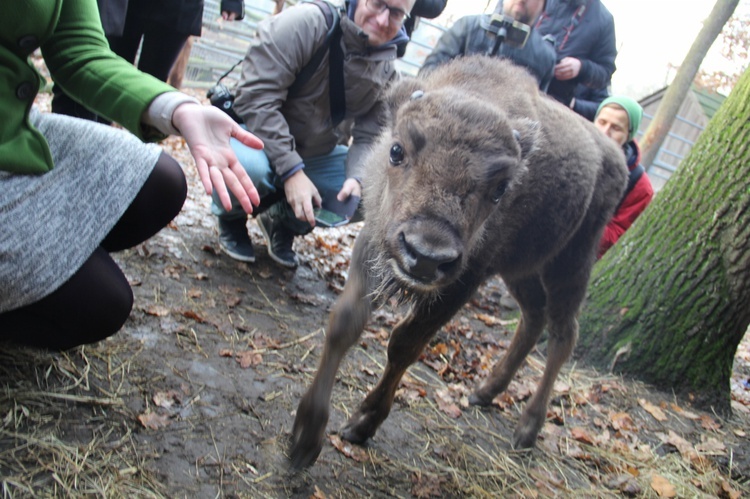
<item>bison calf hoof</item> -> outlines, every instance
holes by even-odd
[[[526,425],[524,426],[520,426],[515,430],[513,438],[513,448],[518,450],[525,449],[532,449],[535,445],[540,428],[537,428]]]
[[[289,466],[294,471],[299,471],[312,465],[317,459],[322,449],[322,444],[318,443],[311,443],[303,444],[300,442],[293,442],[289,452]]]
[[[340,437],[349,442],[356,444],[364,444],[368,439],[374,435],[377,427],[370,424],[368,418],[358,412],[353,415],[345,426],[340,430]]]
[[[482,407],[486,407],[491,405],[494,397],[488,397],[480,395],[480,394],[476,392],[471,394],[468,401],[470,405],[478,406]]]

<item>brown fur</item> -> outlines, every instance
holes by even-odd
[[[348,281],[331,314],[324,349],[316,377],[300,403],[294,425],[290,458],[295,469],[312,464],[321,450],[335,375],[344,354],[358,340],[373,307],[395,292],[412,305],[408,314],[392,331],[388,349],[388,361],[382,377],[341,432],[344,438],[360,444],[371,437],[388,414],[402,374],[419,356],[429,339],[460,309],[488,276],[499,273],[520,305],[522,316],[507,355],[495,366],[491,375],[469,400],[475,405],[489,405],[507,386],[545,327],[549,328],[548,358],[543,378],[520,419],[513,440],[514,447],[532,447],[545,418],[548,401],[556,376],[572,350],[577,333],[576,315],[583,300],[601,234],[623,193],[627,175],[622,150],[582,118],[538,92],[536,83],[525,71],[505,61],[477,56],[455,60],[420,79],[408,79],[397,84],[386,96],[392,118],[368,160],[364,196],[366,223],[356,241]]]

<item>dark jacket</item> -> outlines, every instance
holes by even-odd
[[[588,120],[593,122],[600,103],[610,95],[608,85],[606,87],[595,89],[580,84],[576,86],[574,98],[575,98],[572,108],[575,112],[583,116]]]
[[[551,82],[548,93],[565,105],[569,105],[574,95],[576,85],[580,83],[593,88],[601,88],[607,85],[616,68],[615,63],[617,52],[615,38],[614,20],[611,14],[599,0],[547,0],[545,10],[540,17],[536,25],[536,30],[542,35],[549,35],[554,38],[558,61],[565,57],[575,57],[582,62],[580,73],[576,78],[563,81],[555,79]]]
[[[149,20],[157,24],[188,35],[200,36],[201,34],[204,0],[130,0],[129,10],[134,8],[141,18]],[[238,13],[237,21],[244,17],[244,2],[240,0],[221,0],[221,10]]]
[[[654,191],[647,173],[643,172],[632,187],[630,186],[612,218],[606,226],[600,244],[598,252],[598,258],[602,257],[605,252],[614,245],[617,241],[628,229],[646,208],[654,196]],[[623,146],[628,168],[631,173],[640,165],[640,150],[636,142],[632,140]]]
[[[447,0],[416,0],[408,18],[404,21],[403,26],[407,36],[410,37],[417,24],[419,16],[429,19],[433,19],[439,16],[442,12],[447,4]],[[408,41],[398,44],[397,56],[402,58],[405,53]]]
[[[451,28],[443,34],[432,52],[425,60],[420,73],[428,71],[438,65],[457,57],[473,54],[486,54],[492,47],[495,41],[488,33],[490,15],[471,15],[462,18],[455,22]],[[509,59],[518,65],[527,69],[537,80],[542,91],[546,91],[552,79],[555,62],[555,54],[551,44],[543,40],[536,30],[532,29],[527,41],[523,48],[516,48],[504,43],[500,47],[497,56]]]
[[[98,0],[97,2],[103,30],[106,36],[122,36],[124,28],[128,4],[128,0]]]

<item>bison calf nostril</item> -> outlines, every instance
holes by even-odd
[[[412,240],[403,233],[398,235],[402,253],[401,258],[403,270],[416,279],[425,282],[433,281],[442,275],[449,273],[457,267],[461,253],[449,244],[443,245],[429,244],[424,239],[417,237]]]

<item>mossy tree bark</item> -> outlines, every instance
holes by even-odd
[[[750,322],[750,71],[746,71],[678,170],[633,226],[594,268],[586,302],[579,321],[581,327],[576,356],[594,365],[615,371],[685,395],[691,394],[701,407],[711,406],[726,414],[730,409],[730,380],[735,352]]]

